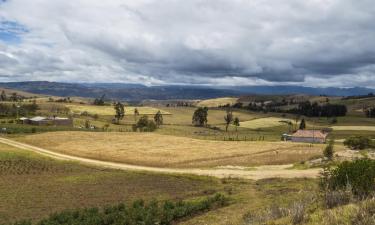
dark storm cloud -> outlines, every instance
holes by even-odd
[[[24,79],[32,78],[50,80],[109,81],[140,82],[148,84],[179,83],[199,83],[231,85],[296,83],[315,86],[327,85],[344,86],[366,85],[374,87],[375,57],[375,28],[372,23],[375,19],[375,7],[372,0],[279,0],[275,1],[257,0],[199,0],[183,1],[177,0],[101,1],[97,0],[57,1],[37,0],[33,1],[13,0],[0,5],[0,21],[15,21],[29,31],[22,34],[22,42],[17,45],[5,43],[0,47],[0,52],[18,62],[15,67],[5,66],[1,69],[1,74],[25,74]],[[11,64],[4,60],[3,64]]]

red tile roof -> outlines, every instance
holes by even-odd
[[[297,131],[291,136],[296,137],[309,137],[314,138],[312,137],[317,138],[326,138],[328,134],[329,133],[325,133],[319,130],[299,130]]]

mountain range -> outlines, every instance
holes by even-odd
[[[99,97],[105,94],[107,98],[131,101],[139,101],[147,99],[161,100],[172,99],[204,99],[228,96],[253,95],[253,94],[266,95],[306,94],[311,95],[344,96],[361,95],[365,95],[369,93],[375,93],[374,89],[360,87],[346,88],[339,88],[335,87],[323,88],[296,86],[238,86],[234,87],[230,86],[179,86],[175,85],[155,86],[150,87],[139,84],[115,83],[69,83],[40,81],[28,81],[24,82],[8,82],[0,83],[0,87],[14,89],[33,93],[66,97],[71,96],[89,97],[94,98]]]

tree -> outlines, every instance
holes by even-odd
[[[137,120],[138,115],[139,117],[139,112],[137,108],[135,108],[134,111],[134,118],[136,122]]]
[[[85,123],[85,127],[86,129],[90,129],[91,127],[91,125],[90,120],[86,120]]]
[[[302,130],[304,130],[306,127],[305,119],[303,118],[300,123],[299,129]]]
[[[10,95],[10,100],[16,102],[18,101],[18,97],[17,93],[12,93],[11,97]]]
[[[7,96],[4,90],[1,92],[0,99],[0,101],[6,101],[7,100]]]
[[[232,123],[233,119],[233,115],[231,110],[227,110],[227,113],[225,117],[224,115],[224,119],[226,124],[226,133],[228,130],[228,128],[231,123]]]
[[[375,107],[371,107],[373,108],[367,108],[369,109],[365,110],[365,113],[368,118],[375,118]]]
[[[237,133],[237,129],[240,125],[240,119],[237,117],[236,116],[233,122],[233,126],[234,124],[236,128],[236,131]]]
[[[104,102],[105,96],[105,94],[104,94],[99,98],[97,98],[95,99],[93,104],[96,105],[102,106],[105,105],[105,100]]]
[[[324,157],[328,158],[328,160],[332,160],[334,155],[334,141],[335,140],[331,139],[328,144],[325,148],[323,152]]]
[[[208,108],[206,107],[198,107],[200,108],[196,109],[193,115],[192,119],[192,123],[196,126],[205,126],[207,124]]]
[[[123,118],[125,114],[125,110],[124,105],[120,102],[118,102],[114,104],[114,108],[116,112],[115,117],[117,125],[118,123],[119,125],[120,120],[123,119]]]
[[[161,112],[160,111],[160,110],[155,114],[154,119],[154,120],[157,126],[158,127],[163,124],[163,116]]]

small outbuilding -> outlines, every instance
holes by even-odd
[[[293,134],[291,136],[291,141],[294,142],[315,143],[325,143],[328,135],[329,134],[325,132],[320,130],[298,130]]]
[[[35,116],[37,117],[29,118],[20,118],[20,119],[24,124],[37,125],[37,126],[44,125],[64,126],[72,126],[73,124],[73,120],[69,118],[57,117],[49,117]]]

